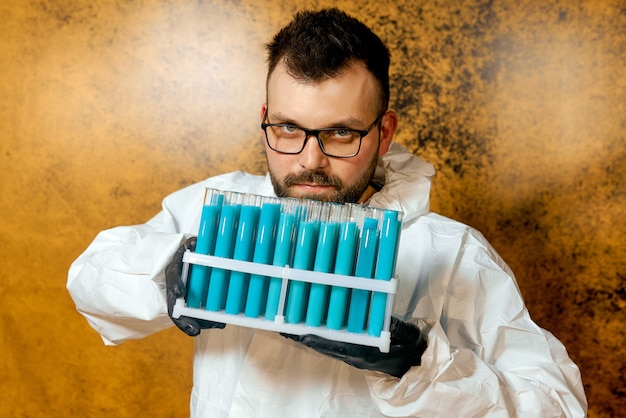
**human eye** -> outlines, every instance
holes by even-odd
[[[352,130],[345,128],[335,128],[337,129],[328,130],[324,132],[327,139],[335,141],[346,142],[352,141],[357,134]]]
[[[278,126],[279,130],[278,129],[278,134],[283,137],[290,138],[295,138],[300,136],[302,131],[301,128],[298,127],[294,125],[284,124]]]

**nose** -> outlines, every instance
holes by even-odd
[[[310,170],[320,169],[326,167],[328,163],[328,158],[322,151],[317,138],[313,135],[309,135],[306,140],[305,147],[299,155],[298,162],[302,168]]]

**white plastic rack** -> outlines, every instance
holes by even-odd
[[[390,334],[389,330],[394,298],[397,290],[398,278],[393,278],[388,281],[317,272],[263,264],[213,256],[196,253],[188,250],[184,255],[183,262],[182,279],[186,284],[191,264],[196,264],[233,271],[260,275],[270,278],[282,278],[282,283],[277,316],[272,320],[266,319],[263,315],[256,318],[246,316],[242,313],[238,314],[231,314],[224,311],[212,311],[201,308],[193,308],[187,307],[184,298],[178,298],[173,310],[173,317],[178,318],[184,316],[246,327],[297,335],[313,334],[330,340],[351,343],[360,345],[376,347],[382,352],[389,352],[390,344]],[[287,323],[284,316],[288,284],[291,280],[333,286],[339,286],[351,289],[359,289],[387,294],[386,307],[382,331],[380,336],[369,335],[366,330],[362,333],[349,332],[345,328],[339,330],[329,329],[324,326],[315,327],[300,323]]]

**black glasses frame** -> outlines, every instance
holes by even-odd
[[[367,136],[375,126],[377,126],[387,112],[386,110],[381,113],[367,129],[363,130],[354,129],[350,128],[336,127],[317,129],[311,129],[305,128],[292,124],[287,124],[261,123],[261,127],[265,134],[267,145],[274,151],[283,154],[293,155],[301,153],[304,149],[309,138],[313,135],[317,140],[318,144],[323,154],[335,158],[351,158],[356,156],[360,151],[363,137]],[[345,129],[359,134],[359,144],[355,153],[347,156],[339,156],[328,153],[324,148],[323,143],[319,136],[322,132],[338,130],[339,129]],[[305,132],[305,137],[303,141],[302,146],[298,151],[287,152],[278,150],[271,146],[266,129],[269,127],[291,127],[299,129]],[[262,120],[265,121],[267,117],[267,109]]]

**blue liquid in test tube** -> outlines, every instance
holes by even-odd
[[[271,203],[267,202],[262,204],[253,259],[255,263],[271,264],[273,258],[276,242],[277,227],[279,220],[281,207],[279,203]],[[245,316],[256,318],[260,316],[266,305],[268,292],[269,278],[256,274],[250,276],[249,288],[245,308]]]
[[[314,262],[319,230],[319,220],[315,219],[315,216],[308,216],[309,219],[301,222],[299,227],[294,256],[293,269],[312,270]],[[285,318],[286,322],[291,323],[301,323],[306,309],[306,304],[311,283],[294,280],[290,282],[287,297],[287,306]]]
[[[253,256],[256,232],[259,218],[260,208],[255,205],[246,204],[241,207],[235,246],[232,258],[236,260],[251,261]],[[247,297],[250,275],[236,270],[231,272],[226,301],[225,312],[229,314],[238,314],[243,311]]]
[[[291,263],[293,246],[292,243],[295,237],[297,230],[297,211],[292,206],[291,202],[288,202],[279,217],[275,249],[272,264],[276,266],[285,267]],[[272,277],[270,281],[268,289],[267,303],[265,313],[266,319],[273,321],[278,313],[278,310],[283,279],[279,277]],[[280,312],[281,316],[284,313]]]
[[[232,258],[234,248],[234,244],[237,233],[237,227],[241,205],[228,203],[222,206],[219,227],[216,240],[215,251],[215,256],[226,258]],[[212,268],[207,296],[206,309],[212,311],[218,311],[223,309],[225,305],[226,293],[228,286],[228,281],[230,274],[229,270],[218,268]]]
[[[384,280],[389,281],[393,276],[400,229],[399,212],[388,210],[384,212],[381,231],[375,276],[376,280]],[[387,298],[387,293],[381,292],[373,292],[372,301],[368,324],[368,334],[374,336],[380,336],[383,327]]]
[[[364,220],[361,232],[355,276],[368,279],[373,277],[375,264],[378,241],[378,223],[376,219],[368,217]],[[370,291],[359,289],[353,289],[350,304],[347,328],[349,332],[358,333],[364,332],[370,299]]]
[[[330,212],[327,218],[327,220],[321,220],[313,270],[318,272],[331,273],[334,268],[338,239],[338,234],[340,229],[339,218],[343,207],[335,204],[326,204],[324,208]],[[318,327],[323,323],[325,318],[327,307],[328,286],[323,284],[311,283],[308,302],[306,310],[306,317],[305,321],[306,325]],[[323,214],[322,218],[326,218]]]
[[[358,236],[358,229],[355,222],[346,221],[341,224],[340,235],[338,245],[334,273],[349,276],[353,276],[356,255]],[[344,326],[348,297],[348,288],[340,286],[333,286],[331,291],[327,317],[327,328],[335,330],[339,330]]]
[[[203,207],[195,250],[196,253],[207,255],[213,255],[216,237],[219,223],[221,207],[223,202],[223,194],[217,190],[207,189],[205,193],[205,199]],[[193,308],[199,308],[205,304],[209,281],[210,267],[197,264],[192,264],[187,289],[186,306]]]

